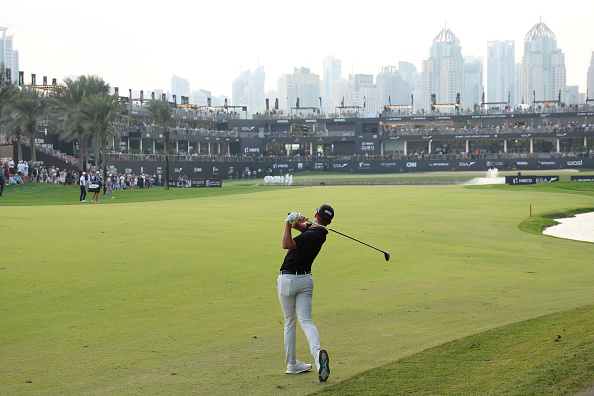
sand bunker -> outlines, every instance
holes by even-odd
[[[561,224],[549,227],[543,230],[543,234],[557,237],[567,239],[590,242],[594,242],[594,212],[579,214],[574,217],[555,220]]]

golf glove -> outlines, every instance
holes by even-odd
[[[290,212],[286,220],[286,222],[292,223],[296,222],[300,219],[301,215],[300,213],[296,212]]]

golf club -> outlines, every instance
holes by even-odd
[[[390,253],[377,248],[361,241],[342,233],[322,225],[312,221],[308,220],[305,222],[312,224],[325,228],[327,230],[331,231],[348,238],[360,243],[364,245],[379,251],[383,253],[386,261],[389,261],[390,257]]]

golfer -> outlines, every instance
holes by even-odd
[[[326,239],[327,231],[323,226],[327,226],[334,217],[334,209],[328,205],[323,205],[315,212],[313,224],[306,224],[307,218],[296,212],[291,212],[286,220],[282,241],[282,247],[288,250],[277,279],[277,290],[285,321],[284,326],[284,340],[287,368],[286,374],[297,374],[310,370],[313,365],[302,363],[296,359],[296,320],[298,319],[308,341],[311,353],[314,358],[320,382],[325,382],[330,374],[328,352],[321,348],[319,333],[311,318],[314,283],[311,271],[312,264]],[[294,238],[292,236],[292,228],[302,232]]]

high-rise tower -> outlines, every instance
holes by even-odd
[[[594,50],[592,53],[589,69],[588,67],[587,80],[587,99],[594,99]]]
[[[7,35],[8,27],[0,27],[1,36],[0,37],[0,63],[4,64],[6,70],[10,70],[11,81],[16,83],[18,81],[19,69],[19,62],[18,51],[13,49],[13,35]]]
[[[487,46],[487,102],[493,103],[500,102],[508,103],[512,106],[517,104],[515,84],[515,41],[488,41]]]
[[[430,53],[430,58],[423,61],[423,99],[422,103],[425,110],[430,110],[432,102],[432,95],[435,95],[435,102],[438,104],[455,104],[460,97],[460,103],[464,104],[464,93],[465,89],[464,80],[464,61],[461,52],[460,40],[455,36],[451,30],[445,28],[434,38]]]
[[[524,44],[524,53],[522,61],[522,96],[525,104],[534,104],[533,101],[555,101],[560,99],[563,103],[565,94],[566,82],[566,78],[565,57],[561,50],[557,48],[557,42],[556,37],[546,24],[539,22],[532,27],[525,37]]]

